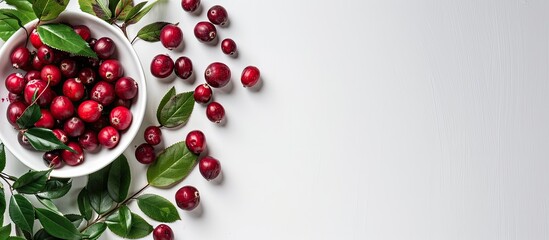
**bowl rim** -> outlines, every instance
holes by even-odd
[[[63,171],[63,174],[59,174],[59,170],[53,169],[50,175],[51,177],[70,178],[85,176],[100,170],[111,163],[128,149],[138,133],[143,121],[147,106],[146,102],[147,96],[147,91],[146,80],[141,62],[135,50],[129,41],[123,41],[124,46],[130,49],[129,53],[131,58],[135,60],[138,64],[138,71],[134,73],[132,71],[132,75],[136,75],[141,79],[138,93],[139,101],[143,101],[143,107],[136,109],[136,112],[132,111],[132,125],[136,125],[139,127],[133,128],[129,128],[124,134],[132,137],[127,146],[123,146],[119,145],[113,149],[109,149],[113,158],[107,161],[100,162],[86,166],[85,170],[75,171]],[[45,22],[46,23],[54,23],[59,22],[58,18],[80,19],[84,18],[97,24],[101,25],[109,30],[112,34],[121,39],[127,39],[120,30],[109,24],[101,19],[86,13],[68,10],[60,14],[60,15],[57,19]],[[7,141],[3,138],[3,134],[0,134],[0,139],[4,145],[14,156],[20,162],[32,169],[39,171],[49,169],[44,165],[44,169],[35,169],[29,161],[20,159],[25,159],[20,153],[19,151],[12,151],[16,148],[11,144],[15,144],[18,141]],[[5,41],[0,49],[0,56],[4,55],[8,51],[7,47],[14,44],[10,43],[17,40],[13,36],[20,34],[26,34],[24,29],[20,28],[6,41]],[[35,19],[24,25],[25,30],[32,30],[39,19]],[[68,168],[73,166],[64,166]],[[99,151],[104,151],[104,148]]]

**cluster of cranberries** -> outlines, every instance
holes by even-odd
[[[25,47],[18,47],[11,54],[10,58],[14,68],[27,71],[23,74],[18,72],[10,74],[4,82],[9,93],[10,104],[7,109],[7,119],[18,130],[16,121],[31,104],[38,104],[41,108],[41,117],[33,126],[51,129],[57,138],[75,151],[59,150],[51,151],[44,154],[43,158],[48,166],[55,168],[61,167],[64,163],[71,166],[80,165],[84,160],[84,151],[95,152],[102,146],[110,149],[118,145],[121,133],[128,129],[132,121],[132,114],[129,110],[138,91],[138,86],[136,81],[130,77],[124,76],[124,71],[120,62],[115,58],[116,46],[112,39],[104,37],[98,39],[92,38],[90,29],[83,25],[73,26],[73,28],[90,46],[97,55],[99,59],[74,56],[43,44],[37,31],[33,30],[29,37],[31,44],[37,51],[32,51]],[[24,147],[31,149],[29,142],[22,133],[25,129],[20,129],[18,140]],[[36,92],[36,99],[32,101]]]

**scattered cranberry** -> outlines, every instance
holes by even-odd
[[[202,84],[198,86],[197,86],[194,92],[193,96],[196,102],[201,103],[206,103],[210,101],[212,97],[212,90],[210,86],[206,84]]]
[[[133,78],[129,77],[122,77],[116,82],[114,90],[117,97],[125,100],[132,99],[136,96],[138,91],[138,87],[137,83]]]
[[[162,28],[160,35],[160,40],[163,46],[168,49],[171,50],[177,48],[181,43],[183,39],[183,34],[181,30],[177,25],[173,24],[168,24]]]
[[[153,76],[157,77],[158,78],[165,78],[169,76],[172,72],[174,68],[174,63],[172,59],[167,55],[163,54],[158,54],[160,55],[155,56],[152,61],[150,66],[150,70]]]
[[[116,45],[114,43],[111,38],[105,37],[101,37],[103,38],[98,39],[94,45],[94,50],[100,59],[109,59],[114,53],[116,49]]]
[[[46,82],[39,80],[33,80],[28,82],[23,93],[25,101],[29,104],[33,102],[32,101],[35,91],[37,94],[37,96],[40,96],[37,101],[38,105],[42,107],[44,107],[50,104],[55,95],[55,93],[48,87]]]
[[[202,42],[207,42],[207,43],[211,42],[216,39],[217,33],[215,26],[209,22],[203,22],[205,21],[197,23],[194,29],[194,34],[197,39]]]
[[[25,81],[28,82],[32,80],[41,80],[41,72],[36,70],[30,70],[32,71],[28,71],[24,76]]]
[[[75,25],[77,26],[73,26],[74,31],[79,35],[81,36],[83,40],[87,42],[90,38],[91,36],[91,32],[89,28],[87,26],[83,25]]]
[[[30,35],[30,41],[34,48],[35,47],[37,49],[41,47],[43,44],[37,31],[37,29],[33,29],[33,30]]]
[[[183,56],[178,58],[175,62],[174,71],[177,76],[183,79],[188,79],[191,75],[193,71],[193,67],[192,62],[188,57]]]
[[[118,106],[111,110],[110,115],[110,122],[113,127],[120,131],[126,130],[131,124],[132,120],[132,114],[130,110],[124,107],[120,106]]]
[[[112,103],[115,99],[115,94],[114,87],[109,83],[104,81],[100,81],[93,87],[90,94],[90,98],[98,102],[104,106],[106,106]]]
[[[206,140],[205,136],[202,131],[196,130],[192,130],[194,131],[189,132],[187,136],[186,137],[186,142],[185,140],[186,145],[189,150],[190,151],[195,154],[199,154],[203,152],[206,148]]]
[[[214,23],[212,24],[220,25],[222,26],[226,24],[228,20],[228,16],[227,12],[225,8],[219,5],[215,5],[208,10],[207,16],[210,22]]]
[[[118,143],[120,138],[120,136],[118,132],[115,128],[111,126],[107,126],[100,130],[98,136],[99,143],[104,146],[110,149],[115,147]]]
[[[85,122],[91,123],[97,121],[101,117],[102,109],[103,111],[103,106],[97,102],[93,100],[86,100],[79,105],[77,111],[78,116]]]
[[[149,144],[145,143],[143,143],[136,148],[135,152],[135,156],[138,161],[143,164],[149,164],[153,163],[156,159],[156,155],[153,146]]]
[[[51,87],[52,86],[56,86],[61,82],[62,76],[61,70],[56,66],[54,65],[47,65],[42,68],[41,73],[41,77],[42,81],[46,82],[50,82]]]
[[[200,4],[200,0],[182,0],[181,3],[181,5],[184,11],[190,12],[194,12],[199,6]]]
[[[22,133],[24,132],[19,131],[17,136],[19,144],[23,147],[27,149],[33,149],[32,145],[31,144],[28,140],[28,138]]]
[[[66,78],[73,78],[77,76],[78,74],[78,70],[76,60],[68,58],[70,59],[63,59],[60,63],[60,67],[59,67],[63,76]]]
[[[50,168],[57,169],[63,166],[63,160],[62,162],[61,152],[58,150],[52,150],[54,151],[50,151],[43,154],[43,159],[48,167]]]
[[[235,42],[231,39],[230,38],[226,38],[221,42],[221,46],[222,52],[228,55],[235,55],[237,50],[237,46]]]
[[[58,120],[64,120],[69,118],[73,116],[75,111],[74,106],[72,102],[68,97],[64,96],[56,96],[52,101],[50,106],[50,110],[54,118]]]
[[[63,129],[66,134],[71,137],[77,137],[83,134],[85,130],[85,125],[83,121],[80,118],[76,117],[72,117],[64,123],[64,125]]]
[[[260,72],[258,68],[254,66],[247,66],[243,71],[241,77],[241,81],[244,87],[252,87],[256,85],[260,78]]]
[[[202,158],[199,163],[199,170],[201,174],[205,179],[210,180],[217,178],[220,173],[221,169],[221,166],[219,161],[212,157],[208,156],[203,158]]]
[[[164,224],[160,224],[154,229],[153,234],[153,239],[156,240],[172,240],[174,239],[174,235],[172,230],[169,226]]]
[[[90,85],[94,83],[96,79],[96,75],[95,71],[90,68],[83,68],[78,74],[78,79],[79,77],[80,81],[86,85]]]
[[[159,144],[161,141],[161,139],[162,133],[160,128],[156,126],[150,126],[146,128],[144,132],[144,138],[147,143],[154,146]]]
[[[17,69],[24,68],[25,68],[31,65],[31,54],[29,50],[25,47],[18,47],[12,52],[11,57],[11,62],[13,67]]]
[[[92,130],[87,130],[78,138],[78,142],[83,149],[92,152],[100,148],[96,132]]]
[[[212,122],[216,123],[220,123],[223,119],[225,115],[225,111],[222,105],[217,102],[212,102],[207,106],[206,111],[206,115],[208,119]]]
[[[200,201],[200,197],[199,193],[197,189],[191,186],[184,186],[177,191],[175,195],[175,200],[178,207],[184,210],[188,210],[188,211],[192,210],[198,206]]]
[[[63,84],[62,91],[64,96],[68,97],[71,101],[75,102],[80,100],[84,97],[85,93],[85,87],[80,80],[81,79],[75,78],[71,78],[66,80]]]
[[[212,87],[217,88],[222,87],[228,84],[230,80],[231,74],[231,72],[228,66],[223,63],[218,62],[214,62],[209,65],[206,69],[204,75],[207,83]]]
[[[55,124],[55,120],[51,112],[45,109],[41,109],[41,115],[40,119],[33,125],[36,127],[51,129],[53,128]]]
[[[37,49],[37,56],[42,65],[51,64],[55,61],[56,55],[55,56],[55,51],[49,47],[45,45],[43,45]]]
[[[5,83],[6,89],[11,93],[19,94],[23,92],[27,83],[27,82],[21,73],[12,73],[6,78]]]
[[[109,82],[113,82],[117,80],[121,77],[123,76],[124,72],[123,68],[121,64],[118,60],[113,59],[109,59],[102,62],[100,66],[98,71],[99,75],[102,79],[107,81]]]
[[[52,131],[57,138],[58,139],[62,142],[66,144],[68,141],[69,140],[67,135],[63,130],[59,129],[55,129]]]
[[[16,121],[23,113],[28,106],[28,105],[23,102],[19,101],[15,101],[10,103],[7,108],[7,117],[10,124],[16,127],[17,127]]]
[[[67,165],[74,166],[81,164],[84,160],[84,154],[82,149],[78,143],[74,142],[70,142],[66,145],[75,151],[75,153],[72,152],[67,150],[62,150],[61,152],[61,156],[63,160]]]

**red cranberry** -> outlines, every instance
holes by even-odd
[[[113,82],[117,80],[121,77],[123,76],[124,72],[123,68],[121,64],[118,60],[113,59],[109,59],[102,62],[100,66],[98,71],[99,75],[102,79],[107,81],[109,82]]]
[[[215,26],[209,22],[203,22],[205,21],[197,23],[194,29],[194,34],[197,39],[202,42],[211,42],[216,39],[217,33]]]
[[[25,47],[18,47],[12,52],[11,57],[11,62],[13,67],[17,69],[21,68],[22,69],[27,67],[31,65],[31,54],[29,50]]]
[[[37,31],[37,29],[33,29],[33,30],[30,35],[30,41],[33,46],[37,49],[41,47],[43,44]]]
[[[91,99],[96,101],[103,105],[104,106],[106,106],[110,104],[115,100],[115,96],[114,87],[110,83],[103,81],[101,81],[94,85],[94,86],[91,91],[90,96]]]
[[[181,43],[183,39],[183,34],[181,30],[177,25],[173,24],[168,24],[162,28],[160,35],[160,40],[163,46],[168,49],[171,50],[178,47]]]
[[[169,226],[164,224],[160,224],[154,229],[153,234],[153,239],[156,240],[172,240],[174,239],[174,235],[172,230]]]
[[[19,144],[23,147],[27,149],[34,149],[28,140],[28,138],[20,131],[19,131],[17,136]]]
[[[88,43],[90,47],[91,48],[93,49],[97,41],[98,40],[94,38],[90,38],[88,41]]]
[[[23,93],[25,101],[30,104],[32,101],[35,92],[37,92],[37,96],[40,96],[37,101],[38,105],[42,107],[44,107],[50,104],[55,95],[55,93],[48,87],[46,82],[39,80],[33,80],[28,82]]]
[[[11,93],[19,94],[23,92],[26,86],[27,82],[21,73],[12,73],[6,78],[5,83],[6,89]]]
[[[64,96],[56,96],[52,101],[50,106],[50,110],[54,118],[58,120],[64,120],[69,118],[74,115],[74,106],[72,102],[68,97]]]
[[[143,143],[136,148],[135,152],[135,156],[138,161],[143,164],[149,164],[153,163],[156,159],[156,155],[153,146],[149,144],[145,143]]]
[[[172,72],[174,68],[174,63],[172,59],[167,55],[163,54],[158,54],[160,55],[155,56],[152,61],[150,66],[150,70],[153,76],[157,77],[158,78],[165,78],[169,76]]]
[[[96,53],[100,59],[109,59],[114,53],[116,49],[116,45],[114,43],[111,38],[105,37],[101,37],[103,38],[98,39],[95,44],[93,49]]]
[[[60,83],[62,78],[62,74],[60,70],[57,66],[53,65],[47,65],[42,68],[41,73],[41,78],[44,82],[48,82],[49,81],[51,86],[55,86]]]
[[[177,76],[183,79],[188,79],[191,75],[193,71],[193,67],[192,62],[188,57],[182,56],[184,57],[179,57],[175,62],[174,71]]]
[[[88,41],[89,40],[91,36],[91,32],[89,28],[87,26],[83,25],[75,25],[77,26],[73,26],[74,31],[79,35],[81,36],[84,41]]]
[[[78,139],[78,141],[80,145],[84,150],[92,152],[96,150],[100,147],[97,135],[93,130],[86,130]]]
[[[231,72],[228,66],[223,63],[218,62],[214,62],[209,65],[206,69],[204,74],[206,81],[211,87],[218,88],[227,85],[230,80],[231,74]]]
[[[30,70],[32,71],[28,71],[24,76],[25,81],[28,82],[32,80],[41,80],[41,72],[36,70]]]
[[[33,125],[36,127],[51,129],[53,128],[55,124],[55,120],[51,112],[45,109],[41,109],[41,115],[40,119]]]
[[[95,71],[90,68],[83,68],[78,74],[78,79],[79,77],[80,81],[86,85],[90,85],[94,83],[96,79],[96,75]]]
[[[63,59],[60,63],[60,69],[63,76],[67,78],[73,78],[77,76],[78,74],[77,62],[73,59]]]
[[[111,110],[110,115],[110,122],[112,126],[118,130],[122,131],[127,129],[131,124],[132,120],[132,114],[130,110],[124,107],[120,106],[118,106]]]
[[[118,143],[120,138],[120,136],[118,132],[115,128],[111,126],[107,126],[100,130],[98,136],[99,143],[104,146],[110,149],[115,147]]]
[[[55,61],[56,57],[55,51],[49,47],[45,45],[43,45],[37,49],[37,56],[40,61],[43,65],[50,64],[51,64]]]
[[[22,96],[22,95],[11,93],[9,93],[8,96],[8,98],[10,102],[19,101],[24,101],[23,97]]]
[[[187,136],[186,137],[186,142],[185,140],[186,145],[189,150],[190,151],[195,154],[199,154],[203,152],[206,148],[206,140],[205,136],[202,131],[196,130],[192,130],[194,131],[189,132]]]
[[[200,0],[182,0],[181,3],[181,5],[184,11],[190,12],[194,12],[199,6],[200,4]]]
[[[201,174],[205,179],[210,180],[217,178],[220,173],[221,169],[221,166],[219,161],[212,157],[208,156],[203,158],[202,158],[199,163],[199,170]]]
[[[210,22],[217,25],[222,25],[222,26],[226,24],[228,20],[228,16],[227,12],[225,8],[219,5],[215,5],[208,10],[207,16]]]
[[[62,150],[61,152],[61,156],[63,160],[67,165],[74,166],[81,164],[84,160],[84,154],[82,149],[78,143],[74,142],[70,142],[66,145],[75,151],[75,153],[71,152],[67,150]]]
[[[192,210],[198,206],[200,201],[200,197],[199,193],[197,189],[191,186],[184,186],[177,191],[175,195],[175,200],[178,207],[184,210],[188,210],[188,211]]]
[[[201,103],[206,103],[210,101],[212,97],[212,90],[209,85],[205,84],[200,84],[202,85],[197,86],[195,90],[193,95],[196,102]]]
[[[32,58],[31,62],[32,68],[35,70],[41,70],[44,65],[44,63],[39,59],[38,55],[36,55]]]
[[[212,122],[216,123],[220,123],[223,119],[225,115],[225,111],[222,105],[217,102],[212,102],[207,106],[206,111],[206,115],[208,119]]]
[[[56,129],[52,130],[52,131],[57,138],[58,139],[62,142],[66,144],[68,141],[69,140],[67,135],[63,130],[59,129]]]
[[[131,99],[132,99],[136,96],[138,91],[138,87],[137,83],[133,78],[129,77],[122,77],[116,82],[115,87],[115,94],[116,94],[118,98],[126,100]]]
[[[53,150],[55,151],[50,151],[43,154],[43,160],[44,160],[46,165],[50,168],[57,169],[63,166],[63,160],[62,162],[61,152],[58,150]]]
[[[130,108],[132,104],[132,100],[128,100],[117,98],[112,104],[113,108],[114,107],[122,106],[129,109]]]
[[[237,46],[235,42],[231,39],[230,38],[226,38],[221,42],[221,46],[222,52],[228,55],[233,55],[235,54],[237,50]]]
[[[16,121],[23,113],[28,106],[28,105],[23,102],[19,101],[15,101],[10,103],[7,108],[7,117],[10,124],[16,127],[17,127]]]
[[[83,102],[78,106],[77,115],[85,122],[91,123],[97,121],[101,117],[102,109],[103,111],[103,106],[97,102],[93,100],[87,100]]]
[[[85,125],[83,121],[80,118],[76,117],[72,117],[64,123],[64,125],[63,129],[66,134],[71,137],[77,137],[83,134],[85,130]]]
[[[260,78],[260,72],[258,68],[254,66],[247,66],[243,71],[241,77],[241,83],[242,83],[244,87],[252,87],[256,85]]]
[[[84,97],[85,93],[85,87],[78,78],[71,78],[66,80],[63,84],[62,91],[64,96],[68,97],[71,101],[75,102],[80,100]]]
[[[154,145],[158,145],[161,141],[162,133],[160,128],[156,126],[150,126],[146,128],[144,132],[144,138],[147,143],[154,146]]]

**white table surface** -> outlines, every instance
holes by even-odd
[[[224,180],[218,185],[205,181],[196,169],[179,187],[188,184],[196,186],[201,192],[202,214],[179,211],[183,220],[172,224],[177,239],[264,239],[358,239],[431,240],[542,239],[549,239],[549,70],[549,2],[538,0],[426,0],[266,1],[242,0],[224,1],[202,0],[204,8],[220,3],[229,11],[231,25],[219,31],[220,37],[232,37],[238,44],[240,55],[236,60],[223,55],[218,48],[198,43],[191,32],[195,23],[206,18],[205,12],[196,17],[183,11],[178,0],[160,2],[140,24],[129,29],[132,37],[143,24],[161,20],[180,23],[184,33],[185,51],[169,53],[174,58],[184,55],[192,58],[198,80],[193,85],[179,80],[169,83],[158,82],[146,71],[150,84],[146,122],[153,123],[155,108],[163,94],[174,84],[178,91],[190,90],[203,81],[202,72],[211,61],[224,61],[233,69],[233,91],[215,92],[215,98],[225,106],[229,123],[222,127],[212,124],[206,119],[203,106],[197,105],[189,123],[183,128],[164,132],[164,142],[170,144],[183,139],[189,130],[200,129],[205,132],[211,154],[222,162]],[[239,85],[240,70],[249,63],[261,69],[265,86],[258,92],[250,92]],[[146,70],[154,54],[168,53],[160,44],[138,41],[135,46]],[[134,191],[145,184],[145,167],[135,162],[132,147],[126,152],[132,162]],[[76,194],[57,202],[64,211],[76,211]],[[27,170],[10,155],[6,171],[18,175]],[[166,190],[149,188],[147,192],[160,194],[172,200],[177,188]],[[75,190],[83,186],[85,178],[75,179]],[[109,233],[102,239],[117,239]],[[70,9],[77,9],[77,3],[73,0]],[[134,202],[130,207],[139,212]]]

